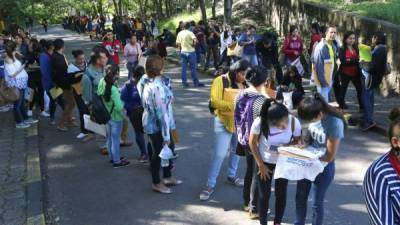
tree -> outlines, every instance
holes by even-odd
[[[206,23],[207,23],[207,19],[206,8],[204,0],[198,0],[199,2],[198,1],[201,10],[202,18],[203,22]]]
[[[216,7],[218,0],[213,0],[212,9],[212,18],[215,19],[216,17]]]
[[[232,12],[232,0],[224,0],[224,22],[225,24],[229,24],[231,22]]]

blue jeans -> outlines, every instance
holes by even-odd
[[[236,177],[236,172],[239,164],[240,156],[236,155],[234,151],[236,150],[237,140],[236,134],[233,134],[227,131],[225,127],[217,117],[215,117],[214,125],[215,139],[214,152],[212,157],[211,166],[209,171],[207,185],[213,188],[216,186],[216,181],[220,171],[223,162],[229,150],[231,150],[229,153],[229,158],[228,177]]]
[[[314,182],[304,179],[297,182],[296,201],[296,218],[295,225],[304,225],[305,223],[307,212],[307,202],[311,187],[312,185],[312,195],[313,199],[312,206],[313,211],[312,220],[312,225],[323,225],[324,209],[324,203],[325,195],[328,189],[334,178],[335,172],[335,161],[329,163],[324,169],[324,171],[317,176]]]
[[[242,60],[243,59],[244,59],[250,62],[252,64],[250,65],[256,66],[258,65],[258,61],[257,56],[256,54],[252,55],[243,54]]]
[[[362,99],[364,108],[363,119],[364,123],[368,124],[372,124],[373,122],[374,103],[374,89],[367,89],[364,87],[363,86],[362,95]]]
[[[107,124],[107,133],[106,131],[107,139],[107,147],[109,154],[109,159],[113,161],[114,165],[120,163],[120,136],[123,124],[123,121],[118,121],[110,120]]]
[[[25,92],[25,89],[19,89],[20,95],[19,99],[13,103],[13,112],[16,124],[18,124],[28,119],[26,106],[25,105],[25,100],[24,96]]]
[[[180,54],[181,58],[182,70],[181,77],[182,75],[182,82],[183,84],[187,84],[187,65],[189,62],[191,69],[191,74],[194,85],[198,85],[199,83],[199,79],[198,81],[196,67],[197,67],[196,53],[194,52],[181,52]]]
[[[326,102],[329,102],[330,101],[330,97],[331,87],[329,86],[327,87],[317,87],[317,90],[319,94],[323,97]]]
[[[133,72],[138,63],[137,61],[135,62],[128,62],[127,65],[128,75],[128,79],[129,81],[132,77],[133,75]]]

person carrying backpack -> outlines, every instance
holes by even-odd
[[[120,94],[118,88],[114,84],[118,78],[118,71],[116,66],[107,65],[105,69],[105,77],[100,80],[97,91],[97,95],[102,97],[103,102],[106,109],[110,116],[109,120],[107,123],[107,147],[109,154],[110,163],[112,163],[114,168],[124,167],[130,164],[130,162],[123,159],[123,157],[120,157],[120,135],[122,128],[123,123],[124,105],[121,99]]]
[[[214,120],[214,125],[215,141],[214,150],[208,175],[207,187],[200,193],[200,200],[204,201],[208,200],[214,191],[216,185],[216,181],[220,171],[223,161],[229,150],[236,149],[237,141],[235,130],[233,113],[234,111],[234,101],[229,102],[224,98],[224,94],[227,88],[236,89],[242,89],[246,88],[245,76],[245,72],[251,64],[245,60],[240,60],[233,64],[230,68],[229,72],[214,79],[211,89],[210,110],[215,115]],[[243,186],[243,180],[236,177],[236,173],[238,166],[240,157],[230,151],[228,174],[228,181],[236,186]]]
[[[252,219],[257,219],[258,215],[256,206],[258,197],[257,195],[256,180],[256,172],[254,158],[250,151],[249,144],[249,137],[252,123],[260,114],[262,105],[267,98],[269,98],[266,92],[267,81],[270,76],[270,72],[262,66],[255,66],[246,71],[246,80],[251,86],[245,90],[236,98],[235,103],[236,106],[234,116],[236,129],[238,140],[238,149],[241,149],[246,158],[247,167],[244,182],[243,196],[244,202],[244,210],[249,212],[249,217]]]
[[[258,200],[258,206],[261,225],[267,225],[267,219],[269,204],[269,200],[271,193],[271,187],[272,179],[278,157],[277,147],[283,145],[296,144],[300,144],[301,136],[301,125],[298,119],[290,115],[286,106],[271,99],[267,99],[263,103],[260,116],[255,119],[252,125],[249,138],[249,145],[253,156],[258,166],[258,174],[257,179],[259,199]],[[275,214],[274,225],[280,225],[283,217],[286,204],[286,196],[288,180],[281,178],[275,180],[275,194],[276,198],[275,205]]]

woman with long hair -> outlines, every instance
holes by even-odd
[[[258,167],[257,186],[258,184],[258,211],[260,216],[259,220],[261,225],[267,225],[267,219],[269,204],[269,200],[271,193],[271,186],[273,174],[277,162],[278,156],[277,147],[283,145],[296,144],[300,144],[301,138],[301,125],[298,119],[290,115],[286,106],[271,99],[266,99],[262,106],[260,116],[254,120],[251,129],[249,140],[250,148]],[[275,180],[275,194],[276,198],[275,205],[275,214],[274,225],[281,224],[285,209],[286,203],[286,197],[288,180],[281,178]]]
[[[100,80],[97,91],[97,94],[102,97],[105,106],[111,118],[107,124],[107,146],[109,158],[114,168],[124,167],[130,164],[130,162],[123,159],[123,157],[120,157],[120,136],[122,128],[123,123],[124,111],[124,105],[120,97],[120,93],[118,87],[115,86],[115,83],[118,79],[118,70],[116,66],[109,65],[105,67],[105,77]]]
[[[225,28],[223,32],[221,33],[220,38],[220,45],[221,43],[220,51],[220,55],[221,53],[219,65],[220,67],[225,61],[229,67],[231,63],[231,56],[228,56],[228,48],[231,48],[232,42],[233,44],[236,40],[232,39],[235,37],[232,34],[231,28],[230,25],[225,25]]]
[[[293,24],[290,28],[289,32],[289,36],[286,37],[283,44],[282,51],[285,55],[286,60],[285,63],[289,65],[299,57],[302,55],[304,45],[301,37],[299,34],[299,30],[296,25],[295,27]]]
[[[340,48],[339,53],[340,65],[339,69],[340,85],[340,97],[337,101],[341,109],[347,109],[348,107],[345,102],[345,98],[349,82],[352,82],[356,89],[360,112],[363,108],[362,99],[362,92],[361,75],[359,61],[359,51],[357,45],[357,40],[355,32],[348,32],[344,35],[343,42],[343,46]]]
[[[301,120],[309,123],[305,140],[306,144],[310,145],[322,152],[321,153],[320,161],[327,162],[323,172],[319,174],[313,182],[307,179],[299,180],[297,183],[296,200],[296,216],[295,225],[304,225],[307,213],[307,203],[309,194],[312,186],[313,186],[312,193],[313,197],[312,208],[313,210],[312,225],[322,225],[324,217],[324,207],[325,195],[334,178],[335,172],[335,157],[339,147],[341,140],[344,136],[344,131],[346,127],[346,123],[342,114],[337,110],[328,104],[319,93],[314,93],[312,97],[308,97],[301,101],[298,107],[298,115]]]

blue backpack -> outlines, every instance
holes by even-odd
[[[242,93],[239,95],[234,114],[235,125],[239,144],[246,148],[247,147],[249,146],[249,137],[251,128],[253,121],[253,104],[255,100],[259,96],[248,96],[250,95]]]

